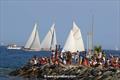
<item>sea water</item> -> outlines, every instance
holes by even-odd
[[[34,56],[40,57],[44,56],[42,57],[46,56],[47,57],[51,55],[51,52],[49,51],[36,51],[38,52],[34,51],[30,51],[16,50],[9,50],[4,46],[0,46],[0,80],[23,80],[23,78],[17,77],[12,77],[8,75],[10,71],[11,72],[13,70],[14,70],[23,66],[26,64],[27,64],[28,60],[32,58]]]
[[[8,75],[11,71],[21,67],[25,65],[28,61],[30,59],[34,56],[42,57],[43,55],[43,57],[46,56],[47,57],[51,55],[51,52],[49,51],[40,51],[36,52],[34,51],[30,51],[16,50],[7,50],[5,46],[0,46],[0,80],[25,80],[23,78],[19,77],[13,77]],[[110,50],[104,50],[107,56],[109,56],[109,54],[115,55],[116,56],[120,56],[120,51]]]

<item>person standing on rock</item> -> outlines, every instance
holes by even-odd
[[[106,67],[106,68],[110,66],[110,61],[107,57],[105,64],[104,63],[104,67]]]
[[[66,64],[66,53],[64,51],[63,56],[63,64]]]
[[[68,51],[66,55],[67,59],[66,57],[66,61],[68,65],[71,64],[72,59],[72,55],[70,51]]]
[[[77,63],[79,59],[79,54],[78,56],[77,52],[74,52],[72,56],[73,60],[73,62],[72,60],[73,64],[76,64]]]
[[[52,57],[55,57],[55,52],[56,51],[52,50]]]
[[[98,55],[98,59],[101,59],[102,57],[102,52],[99,52]]]
[[[88,58],[85,57],[83,63],[83,65],[88,67],[89,66],[89,62]]]
[[[79,55],[79,64],[82,65],[83,60],[83,56],[81,55]]]
[[[78,64],[79,60],[79,52],[78,50],[75,56],[75,64]]]
[[[54,50],[52,50],[52,63],[55,64],[55,60],[56,56],[55,54],[56,54]]]
[[[52,58],[51,56],[48,60],[50,65],[53,65]]]
[[[86,56],[90,61],[92,57],[92,53],[90,49],[88,52],[88,54],[86,54]]]
[[[35,55],[33,58],[34,66],[37,66],[38,64],[38,59]]]
[[[60,51],[58,57],[59,63],[63,63],[63,53],[61,52]]]

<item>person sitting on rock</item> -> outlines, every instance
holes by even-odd
[[[96,59],[97,63],[96,63],[95,67],[98,67],[102,69],[103,67],[102,61],[100,59]]]
[[[66,60],[67,64],[71,64],[72,59],[72,55],[70,51],[68,51],[66,55]]]
[[[94,59],[92,64],[94,67],[97,63],[96,59]]]
[[[93,59],[92,59],[90,60],[89,61],[90,67],[93,67]]]
[[[55,65],[59,65],[59,60],[57,58],[55,61]]]
[[[43,65],[45,60],[45,58],[43,56],[41,59],[41,65]]]
[[[52,64],[53,66],[52,57],[49,57],[48,62],[51,66]]]
[[[102,59],[102,63],[105,64],[106,63],[106,59],[103,55]]]
[[[43,58],[39,57],[38,60],[39,67],[41,64],[41,59]]]
[[[116,61],[114,56],[113,56],[110,61],[111,62],[111,66],[114,67],[116,67]]]
[[[83,65],[85,66],[89,66],[89,60],[85,57],[83,61]]]
[[[120,59],[119,57],[118,64],[119,69],[120,67]]]
[[[115,58],[116,66],[117,67],[119,68],[119,57],[117,57]]]

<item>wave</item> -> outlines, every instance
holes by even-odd
[[[6,68],[0,67],[0,80],[24,80],[24,79],[18,76],[9,76],[9,73],[15,69],[11,68]]]
[[[3,75],[7,75],[12,71],[15,69],[7,68],[1,68],[0,66],[0,76]]]

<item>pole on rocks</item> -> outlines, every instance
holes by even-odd
[[[56,44],[55,56],[55,63],[59,62],[58,61],[58,48]]]

